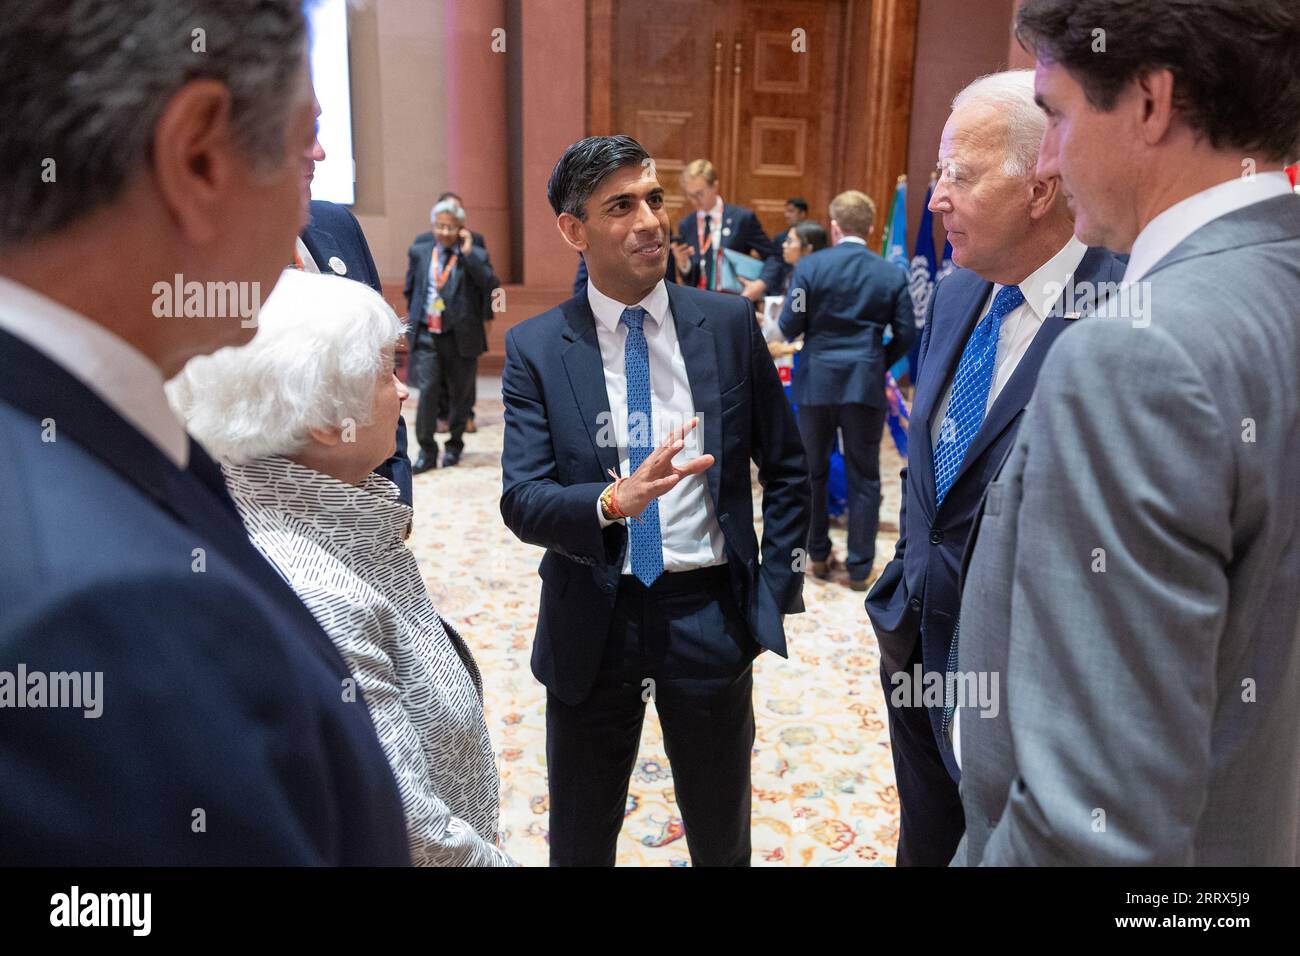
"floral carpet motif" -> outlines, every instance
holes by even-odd
[[[807,613],[787,617],[788,661],[766,652],[755,661],[754,705],[757,730],[752,759],[752,863],[757,866],[893,865],[898,835],[898,806],[875,639],[863,609],[863,594],[851,591],[843,571],[829,582],[807,577],[804,592]],[[415,478],[416,518],[411,544],[436,607],[451,620],[472,647],[484,676],[487,718],[501,773],[501,813],[507,851],[526,866],[547,865],[547,800],[545,746],[545,690],[533,677],[528,666],[540,590],[537,567],[543,552],[514,538],[500,517],[502,422],[499,379],[480,379],[477,433],[467,435],[460,466],[431,471]],[[616,857],[619,865],[688,865],[689,857],[658,720],[649,704]],[[897,532],[900,458],[886,435],[881,458],[883,500],[876,570],[892,556]],[[844,529],[831,527],[835,554],[846,554]],[[755,481],[756,523],[762,495]],[[408,402],[408,426],[413,436],[414,411]]]

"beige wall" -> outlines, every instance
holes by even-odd
[[[400,283],[406,271],[406,250],[416,234],[429,228],[428,214],[438,193],[448,186],[448,160],[445,146],[446,113],[443,104],[446,93],[446,74],[440,67],[443,57],[443,27],[439,0],[370,0],[353,6],[349,13],[350,55],[357,190],[354,211],[366,235],[383,281]]]

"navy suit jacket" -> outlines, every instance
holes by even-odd
[[[594,318],[585,293],[522,323],[507,333],[503,388],[505,424],[501,510],[505,523],[521,540],[547,549],[538,570],[543,583],[532,661],[533,674],[565,703],[579,704],[591,690],[603,654],[626,552],[627,530],[621,522],[602,529],[597,516],[597,498],[610,481],[607,469],[618,469],[618,451],[597,439],[610,408]],[[723,536],[733,592],[757,644],[786,656],[782,614],[802,612],[802,571],[796,571],[797,550],[805,547],[810,514],[810,487],[804,452],[794,417],[748,302],[740,297],[668,284],[667,290],[701,428],[703,450],[716,458],[705,479]],[[750,461],[756,462],[763,490],[763,536],[761,546],[754,532]]]
[[[775,295],[780,293],[782,262],[780,252],[765,233],[755,213],[744,207],[724,203],[721,246],[746,254],[754,253],[763,260],[762,279],[766,282],[767,294]],[[680,222],[678,239],[688,244],[693,249],[690,269],[679,278],[681,283],[690,286],[697,286],[700,277],[699,240],[696,215],[693,211]],[[670,272],[675,272],[675,263],[671,255],[669,261]]]
[[[896,552],[865,601],[877,637],[886,673],[902,670],[920,638],[924,671],[944,673],[960,603],[959,576],[965,547],[986,488],[1010,450],[1048,349],[1072,320],[1062,310],[1072,297],[1060,297],[986,416],[942,504],[937,509],[931,428],[936,408],[954,374],[962,352],[992,290],[992,283],[967,270],[956,270],[938,284],[930,301],[917,362],[917,381],[909,432],[907,467],[902,471],[903,492]],[[1126,260],[1102,248],[1089,248],[1075,272],[1074,283],[1117,283],[1122,279]],[[929,714],[944,758],[954,776],[959,774],[949,746],[939,733],[942,707],[932,707]]]
[[[345,206],[314,199],[310,204],[311,220],[302,235],[303,242],[322,272],[335,273],[331,260],[343,263],[342,275],[368,285],[382,295],[382,284],[366,240],[358,222]],[[412,467],[407,454],[407,432],[404,418],[398,417],[395,454],[374,471],[397,485],[401,502],[412,506]]]
[[[0,709],[0,859],[9,864],[76,865],[408,864],[409,849],[400,794],[359,691],[351,702],[345,699],[350,673],[325,632],[249,540],[214,462],[191,440],[189,469],[181,472],[160,451],[73,376],[16,338],[0,331],[0,552],[0,671],[102,672],[102,716],[87,720],[80,709]]]
[[[487,350],[486,324],[493,316],[491,294],[501,284],[494,272],[487,252],[483,247],[472,244],[469,254],[462,254],[458,243],[453,248],[455,264],[440,294],[447,308],[443,315],[443,333],[453,337],[459,355],[466,358],[476,357]],[[404,293],[408,306],[408,337],[410,349],[414,353],[420,322],[424,322],[428,300],[430,263],[438,244],[431,233],[426,233],[427,238],[417,238],[408,251],[408,268],[405,280]],[[407,377],[414,388],[421,384],[408,378],[414,371],[413,365]]]
[[[781,332],[790,340],[803,333],[804,341],[792,382],[792,399],[796,405],[862,404],[875,408],[886,408],[885,381],[886,370],[907,353],[915,336],[915,321],[907,274],[858,242],[844,242],[798,259],[792,274],[779,321]],[[887,346],[882,343],[885,328],[891,328],[893,337]]]

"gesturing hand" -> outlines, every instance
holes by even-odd
[[[685,445],[684,439],[698,424],[699,418],[692,418],[679,428],[673,430],[667,437],[618,488],[617,501],[619,510],[629,516],[639,515],[654,500],[670,491],[683,478],[706,471],[714,462],[714,456],[707,454],[691,459],[678,468],[671,460]]]

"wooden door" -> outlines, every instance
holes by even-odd
[[[670,219],[675,227],[688,208],[679,177],[686,162],[708,157],[718,169],[724,200],[756,210],[768,234],[784,229],[783,208],[786,197],[804,196],[814,219],[827,225],[827,205],[834,194],[855,187],[873,196],[884,217],[896,176],[905,171],[918,0],[595,0],[588,0],[588,133],[629,133],[650,151],[668,195]]]
[[[650,151],[668,195],[670,220],[675,224],[688,210],[679,179],[686,162],[708,157],[718,170],[724,200],[755,209],[769,234],[784,228],[783,209],[786,198],[800,194],[809,200],[815,218],[823,219],[836,173],[833,151],[840,79],[838,40],[845,0],[666,0],[649,5],[642,0],[612,0],[608,82],[609,131],[628,132]]]

